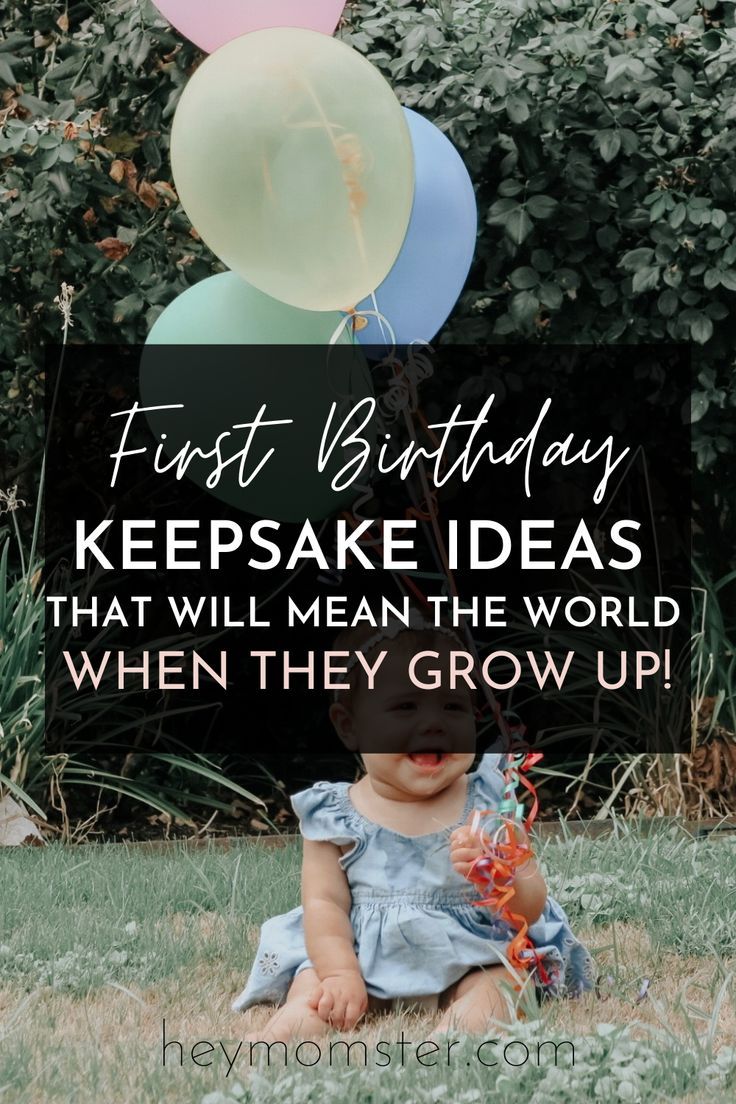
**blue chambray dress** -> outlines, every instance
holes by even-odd
[[[354,808],[349,794],[350,784],[321,782],[291,797],[303,838],[352,847],[339,860],[346,874],[352,895],[351,921],[355,937],[355,950],[368,993],[381,999],[420,998],[440,994],[473,968],[500,963],[514,932],[487,908],[472,905],[480,892],[453,869],[449,855],[448,833],[443,830],[411,838],[367,820]],[[296,974],[311,965],[305,947],[302,906],[265,921],[247,986],[231,1007],[238,1012],[264,1002],[282,1003]],[[594,967],[588,951],[573,935],[563,908],[549,897],[541,917],[528,931],[544,970],[534,977],[538,991],[551,996],[576,996],[594,986]],[[503,784],[498,755],[484,755],[477,770],[469,775],[466,805],[458,825],[464,823],[472,809],[498,809]]]

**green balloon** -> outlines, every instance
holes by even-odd
[[[186,290],[167,307],[156,321],[146,342],[151,345],[327,345],[340,330],[339,341],[344,344],[353,343],[350,327],[344,327],[344,316],[337,312],[304,311],[274,299],[251,286],[230,271],[206,279]]]
[[[350,505],[360,493],[354,486],[335,493],[331,481],[359,450],[345,442],[356,421],[349,421],[323,472],[318,467],[321,442],[333,403],[337,404],[332,425],[335,434],[357,404],[374,396],[371,376],[361,347],[353,341],[348,327],[334,345],[328,344],[343,320],[339,314],[300,311],[265,296],[230,272],[207,279],[180,295],[155,322],[140,363],[140,405],[152,409],[145,415],[154,438],[169,460],[201,450],[183,473],[199,489],[251,515],[287,522],[322,519]],[[290,425],[259,428],[242,473],[245,480],[267,450],[274,450],[262,470],[249,485],[242,486],[239,462],[226,465],[215,487],[207,484],[217,460],[204,459],[220,438],[223,459],[234,456],[247,440],[247,427],[265,406],[264,421],[291,420]],[[361,433],[373,450],[375,439],[374,418]]]
[[[171,154],[175,184],[187,214],[204,240],[229,268],[272,297],[306,310],[337,310],[354,306],[381,284],[392,268],[407,233],[414,193],[412,141],[401,106],[383,76],[365,58],[340,41],[304,29],[276,28],[247,34],[228,43],[207,58],[192,77],[181,98],[173,124]]]

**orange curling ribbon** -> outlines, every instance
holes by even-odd
[[[488,893],[479,900],[472,903],[477,906],[491,908],[498,917],[517,930],[507,950],[507,957],[511,965],[518,970],[527,970],[535,957],[533,945],[527,935],[528,925],[524,917],[512,911],[510,905],[516,892],[513,884],[518,871],[533,857],[531,848],[517,839],[514,821],[504,821],[491,840],[480,826],[480,817],[496,815],[492,810],[476,811],[470,828],[479,834],[485,854],[474,861],[467,875],[468,880],[486,889]]]
[[[520,783],[532,797],[532,807],[524,819],[521,805],[517,807],[517,815],[510,817],[502,817],[500,825],[491,838],[481,825],[482,818],[498,818],[496,810],[476,810],[471,823],[471,831],[479,837],[484,853],[474,861],[467,875],[468,880],[486,891],[480,900],[472,903],[477,906],[491,908],[498,917],[517,931],[507,948],[507,958],[512,967],[520,971],[527,970],[534,964],[542,984],[548,984],[550,979],[537,952],[528,936],[528,923],[524,917],[512,911],[511,903],[516,892],[514,883],[519,870],[533,858],[531,847],[517,837],[517,828],[521,822],[528,831],[537,814],[539,805],[536,790],[525,774],[542,759],[542,754],[528,752],[511,761],[504,774],[505,781],[504,794],[508,795]]]
[[[536,789],[529,779],[522,774],[519,774],[519,782],[530,794],[532,798],[532,804],[529,812],[524,822],[527,831],[535,819],[539,808],[539,801]],[[523,766],[521,769],[524,770]]]

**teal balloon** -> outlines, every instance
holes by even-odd
[[[154,325],[148,337],[148,344],[159,345],[198,344],[225,344],[286,345],[329,344],[344,319],[340,312],[307,311],[285,304],[259,291],[231,272],[226,272],[206,279],[183,292],[163,312]],[[352,340],[344,329],[341,338],[343,344]]]
[[[208,279],[184,292],[158,317],[143,351],[140,367],[140,400],[142,407],[179,407],[175,409],[151,410],[145,415],[155,442],[169,459],[197,449],[208,454],[220,437],[225,459],[244,447],[248,430],[235,428],[252,422],[264,405],[266,421],[290,419],[291,425],[258,428],[248,455],[243,482],[263,454],[274,449],[265,466],[249,485],[241,486],[238,461],[226,465],[216,486],[206,486],[215,461],[198,456],[186,468],[185,477],[205,492],[246,513],[283,522],[318,521],[350,506],[360,493],[354,486],[337,493],[330,487],[334,477],[358,453],[358,446],[342,445],[356,421],[349,422],[323,473],[318,468],[320,446],[333,402],[337,404],[333,425],[336,432],[359,402],[374,397],[371,375],[363,353],[345,329],[335,345],[328,345],[343,317],[338,313],[308,312],[275,301],[228,272]],[[375,448],[374,421],[361,435]]]

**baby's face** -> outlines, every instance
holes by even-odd
[[[419,799],[439,793],[468,770],[474,759],[475,739],[475,707],[468,688],[428,690],[417,689],[407,678],[407,657],[399,653],[386,656],[373,690],[362,687],[353,696],[350,707],[333,707],[332,720],[344,741],[362,755],[366,771],[372,780],[391,788],[397,797]]]

